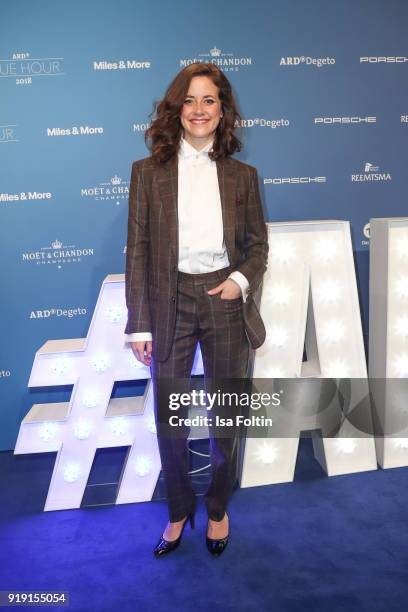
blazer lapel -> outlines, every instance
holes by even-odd
[[[178,262],[178,156],[176,155],[160,168],[157,180],[161,199],[165,213],[167,229],[169,240],[169,246],[172,251],[176,262]],[[235,219],[236,173],[233,166],[233,160],[227,158],[223,158],[216,161],[217,173],[221,203],[225,244],[231,264],[231,256],[235,241]]]
[[[178,161],[177,155],[159,168],[157,180],[160,195],[166,218],[166,223],[169,241],[169,245],[177,265],[178,259]]]
[[[233,160],[229,158],[224,158],[216,161],[219,187],[222,209],[224,236],[224,240],[230,263],[232,263],[232,257],[235,241],[235,224],[236,204],[235,200],[236,194],[236,173],[233,167]]]

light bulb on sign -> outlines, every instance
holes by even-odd
[[[292,262],[295,258],[296,254],[296,250],[293,242],[287,239],[280,238],[275,241],[271,248],[271,258],[279,263],[283,264],[287,264]]]
[[[392,443],[395,449],[406,450],[408,450],[408,438],[393,438],[392,441]]]
[[[75,437],[82,440],[88,438],[91,432],[92,428],[92,423],[89,421],[83,420],[81,420],[74,423],[74,433]]]
[[[123,318],[124,314],[124,312],[123,308],[117,305],[112,304],[107,307],[105,314],[106,318],[112,323],[116,323],[120,322]]]
[[[87,390],[83,396],[82,401],[83,405],[88,408],[93,408],[97,406],[99,402],[99,397],[97,392],[93,390]]]
[[[141,477],[145,476],[150,472],[152,467],[152,463],[150,457],[143,455],[139,455],[136,459],[134,463],[135,470],[137,475]]]
[[[404,259],[408,257],[408,238],[406,237],[399,239],[397,245],[397,250],[400,257]]]
[[[396,376],[399,377],[404,377],[408,376],[408,354],[406,353],[401,353],[400,355],[396,357],[394,364],[394,371]]]
[[[318,287],[316,291],[316,297],[318,302],[325,305],[333,304],[339,301],[341,296],[341,287],[340,283],[334,280],[327,280]]]
[[[98,373],[103,373],[109,369],[111,365],[111,364],[110,360],[108,356],[103,354],[99,354],[94,356],[90,363],[94,370]]]
[[[69,360],[65,358],[59,358],[61,359],[57,359],[52,362],[51,369],[55,374],[62,375],[66,374],[69,371],[70,367]]]
[[[57,424],[54,422],[44,422],[39,429],[39,436],[42,440],[46,441],[50,441],[54,439],[56,435],[58,428]]]
[[[345,334],[345,326],[343,322],[339,320],[333,319],[326,322],[323,327],[323,337],[324,341],[330,344],[335,343],[343,339]]]
[[[293,293],[290,287],[282,283],[277,283],[271,286],[265,293],[266,299],[270,298],[271,301],[274,305],[283,306],[288,304]]]
[[[65,482],[67,482],[72,483],[77,481],[80,475],[80,467],[78,463],[72,462],[67,464],[66,464],[63,471],[63,477]]]
[[[273,365],[273,364],[267,368],[268,377],[273,378],[271,379],[281,378],[285,378],[287,377],[287,373],[279,366]]]
[[[395,291],[397,295],[398,298],[404,300],[408,298],[408,277],[401,276],[396,282],[395,287]]]
[[[274,325],[267,333],[267,343],[271,345],[276,348],[280,348],[284,347],[287,342],[288,338],[288,332],[283,326],[279,325]]]
[[[314,252],[316,259],[322,262],[330,262],[334,260],[336,256],[338,250],[337,245],[335,240],[326,238],[321,238],[316,244],[314,248]]]
[[[337,439],[335,443],[337,452],[341,454],[350,454],[354,453],[355,449],[356,449],[357,445],[356,441],[354,439],[346,438],[339,438],[341,439]]]
[[[395,330],[397,334],[401,336],[406,337],[408,336],[408,316],[402,316],[397,319],[395,326]]]
[[[128,428],[128,424],[127,420],[123,417],[116,417],[114,418],[113,418],[110,424],[110,428],[113,434],[117,436],[121,436],[125,434],[127,432]]]
[[[266,464],[270,464],[274,463],[277,459],[278,455],[278,450],[277,446],[273,443],[269,442],[263,442],[258,445],[258,447],[255,452],[256,459],[260,462]]]
[[[343,359],[339,359],[331,362],[325,367],[323,368],[324,372],[324,378],[347,378],[349,374],[350,370],[349,366]]]

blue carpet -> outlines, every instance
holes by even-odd
[[[0,590],[51,590],[70,591],[70,610],[121,611],[185,610],[240,611],[264,610],[284,612],[319,611],[323,612],[406,611],[408,607],[408,508],[407,468],[327,478],[313,458],[310,439],[301,441],[295,483],[235,490],[229,509],[231,541],[221,558],[210,558],[204,543],[206,513],[200,498],[195,531],[186,526],[181,547],[167,558],[155,559],[151,552],[168,518],[164,501],[42,513],[54,456],[14,456],[10,453],[0,453]]]

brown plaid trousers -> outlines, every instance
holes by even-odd
[[[233,267],[229,267],[214,272],[199,274],[179,273],[175,329],[170,355],[165,361],[152,360],[151,372],[155,400],[160,396],[159,384],[168,385],[169,379],[183,379],[187,382],[190,376],[198,340],[201,348],[207,391],[215,391],[211,385],[211,379],[246,378],[249,353],[249,344],[245,332],[242,311],[242,297],[234,299],[222,299],[219,294],[211,296],[207,292],[227,278]],[[158,435],[158,441],[166,489],[170,520],[178,521],[187,515],[195,504],[195,495],[188,473],[189,465],[188,450],[186,441],[189,431],[187,427],[182,429],[185,436]],[[216,520],[222,519],[237,476],[238,448],[239,444],[238,431],[231,428],[227,437],[213,436],[214,428],[210,427],[211,481],[204,498],[209,518]],[[177,385],[177,392],[188,391],[188,386]],[[188,411],[184,410],[179,416],[188,416]],[[158,407],[155,401],[156,424]]]
[[[128,235],[126,261],[126,298],[128,317],[125,333],[151,331],[153,339],[152,380],[156,399],[161,378],[189,378],[197,343],[200,342],[206,378],[241,378],[246,376],[247,370],[249,347],[258,348],[265,340],[265,328],[253,297],[260,284],[267,265],[268,246],[267,231],[262,209],[256,168],[229,157],[216,161],[220,192],[225,243],[230,263],[228,268],[208,273],[191,275],[178,272],[178,159],[176,155],[168,162],[161,165],[148,158],[133,162],[129,195]],[[188,459],[186,439],[157,436],[167,491],[170,521],[181,520],[190,510],[195,498],[188,475]],[[209,518],[221,521],[236,478],[238,447],[238,438],[218,438],[210,437],[212,479],[205,496]],[[249,281],[248,296],[244,304],[241,297],[231,300],[222,299],[220,295],[208,296],[207,291],[226,279],[232,270],[240,270]]]

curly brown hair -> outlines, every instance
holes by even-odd
[[[174,157],[177,153],[183,130],[180,118],[182,109],[192,78],[196,76],[208,76],[218,88],[223,115],[216,129],[213,148],[209,155],[212,162],[220,158],[229,156],[242,149],[242,144],[234,132],[241,119],[230,83],[222,71],[212,63],[195,62],[182,69],[172,81],[168,87],[162,100],[154,103],[154,109],[150,115],[153,119],[150,126],[145,133],[145,141],[154,159],[160,163],[163,163]]]

